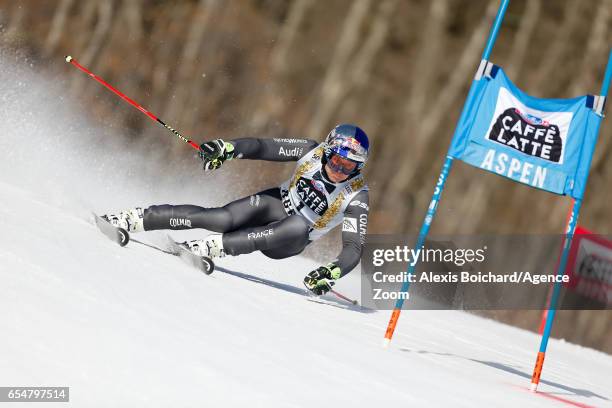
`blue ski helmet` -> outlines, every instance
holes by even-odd
[[[355,169],[355,173],[359,172],[365,165],[368,158],[369,146],[369,141],[367,135],[362,129],[354,125],[348,124],[342,124],[335,126],[328,135],[325,141],[326,146],[325,150],[324,159],[325,163],[335,154],[357,163]]]

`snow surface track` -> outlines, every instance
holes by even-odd
[[[240,273],[241,277],[219,271],[207,277],[176,258],[133,243],[122,249],[102,236],[89,221],[90,210],[101,212],[132,205],[165,202],[193,202],[205,205],[218,204],[202,190],[177,181],[186,174],[191,180],[202,176],[196,164],[161,178],[152,152],[111,142],[113,134],[83,121],[84,113],[61,98],[60,93],[25,70],[17,70],[0,53],[1,137],[0,190],[0,303],[2,331],[0,338],[0,386],[70,386],[71,407],[233,407],[394,406],[513,407],[612,406],[612,356],[553,339],[550,343],[539,396],[527,391],[539,339],[531,333],[461,312],[404,311],[390,349],[383,350],[380,344],[390,313],[362,310],[328,298],[324,303],[301,295],[301,278],[317,264],[305,258],[273,261],[256,254],[218,261],[220,268]],[[355,272],[339,282],[338,289],[353,297],[359,297],[359,275]],[[136,237],[156,244],[161,233],[144,233]],[[200,230],[172,234],[179,238],[203,235]],[[217,177],[232,177],[226,170]],[[119,101],[117,109],[130,109]]]

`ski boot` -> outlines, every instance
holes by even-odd
[[[133,208],[121,211],[117,214],[106,214],[101,217],[114,226],[123,229],[130,233],[140,232],[144,231],[144,216],[143,209],[140,207]]]
[[[180,243],[181,246],[198,256],[212,259],[226,256],[223,246],[222,238],[222,234],[212,234],[201,240],[193,240]]]

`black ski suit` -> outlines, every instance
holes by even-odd
[[[301,214],[291,214],[283,203],[280,187],[275,187],[232,202],[222,207],[208,208],[192,205],[153,205],[144,210],[144,230],[201,228],[221,233],[225,252],[230,255],[236,255],[260,251],[270,258],[279,259],[297,255],[310,243],[309,234],[312,230],[312,226]],[[343,248],[334,263],[341,269],[342,276],[351,271],[359,262],[366,231],[368,211],[368,190],[358,191],[345,210],[342,236]],[[297,161],[319,145],[316,141],[300,139],[265,139],[243,138],[229,141],[234,147],[235,158],[257,160],[280,161]],[[333,188],[333,184],[327,183],[328,188]]]

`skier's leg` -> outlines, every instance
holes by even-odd
[[[192,205],[155,205],[144,210],[144,230],[172,229],[177,230],[195,228],[201,228],[217,232],[227,232],[234,231],[240,228],[263,225],[285,218],[286,214],[281,201],[279,189],[274,188],[240,199],[218,208],[208,208]]]
[[[283,259],[298,255],[302,253],[308,243],[307,241],[306,245],[291,245],[261,251],[263,254],[272,259]]]
[[[250,253],[259,250],[270,257],[278,259],[298,254],[305,248],[309,241],[309,227],[305,219],[298,215],[293,215],[287,217],[282,220],[271,223],[265,226],[246,228],[223,234],[222,239],[223,248],[226,254],[235,255]]]

